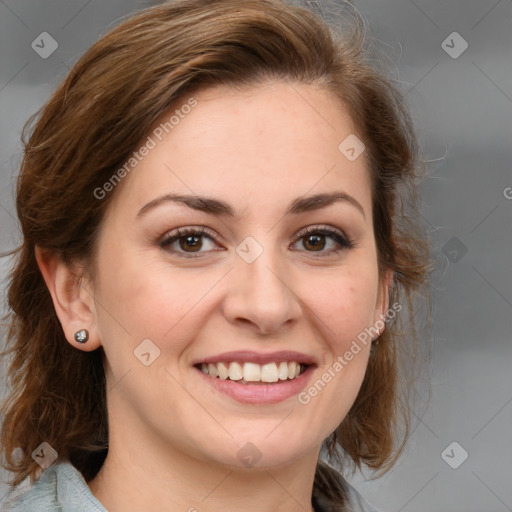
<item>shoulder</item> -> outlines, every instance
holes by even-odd
[[[38,480],[31,484],[26,480],[15,490],[10,491],[1,506],[2,511],[9,512],[107,512],[106,510],[91,492],[81,473],[68,461],[62,461],[47,468],[42,474]]]

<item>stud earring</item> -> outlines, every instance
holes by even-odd
[[[74,334],[75,341],[79,343],[83,343],[87,342],[89,338],[89,334],[87,330],[86,329],[82,329],[78,331]]]

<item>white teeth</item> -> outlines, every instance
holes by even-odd
[[[288,365],[289,377],[293,378],[295,376],[297,364],[296,362],[290,362]]]
[[[261,369],[259,364],[252,363],[246,362],[243,367],[243,377],[245,381],[250,382],[255,382],[260,381],[261,377]]]
[[[278,375],[280,380],[287,380],[288,378],[288,363],[286,362],[281,362],[279,365],[279,369],[278,371],[279,375]]]
[[[229,376],[230,380],[241,380],[243,377],[242,368],[240,364],[236,362],[232,362],[229,367]]]
[[[278,371],[276,363],[270,363],[268,364],[262,365],[261,370],[261,382],[276,382],[279,380]]]
[[[301,369],[301,364],[292,360],[291,362],[274,362],[261,365],[256,363],[248,362],[243,363],[235,362],[227,363],[223,362],[215,363],[201,364],[201,371],[213,377],[217,377],[223,380],[229,379],[236,381],[244,380],[246,382],[258,382],[273,383],[275,382],[294,379],[299,376]]]
[[[225,380],[228,378],[229,374],[229,370],[227,366],[223,363],[217,363],[217,365],[218,375],[220,379]]]
[[[214,377],[218,377],[219,373],[216,364],[209,363],[207,366],[208,366],[208,372],[210,376]]]

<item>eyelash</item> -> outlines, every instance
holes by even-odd
[[[209,239],[215,243],[215,234],[207,228],[203,227],[189,227],[185,228],[178,228],[164,236],[159,245],[163,249],[179,255],[184,258],[199,258],[206,251],[193,252],[189,253],[175,250],[169,248],[173,243],[187,236],[204,237]],[[314,234],[329,237],[340,246],[336,249],[327,251],[319,251],[315,257],[324,257],[347,249],[351,249],[355,247],[354,241],[347,238],[340,230],[327,226],[316,226],[304,228],[300,231],[294,239],[292,246],[301,239]],[[307,251],[306,252],[314,253],[317,251]]]
[[[321,251],[317,257],[322,257],[331,254],[336,254],[343,250],[355,248],[355,242],[344,235],[342,231],[328,226],[311,226],[305,228],[298,233],[294,240],[293,245],[302,238],[304,238],[313,234],[326,236],[330,238],[340,246],[336,249],[327,251]],[[314,253],[316,251],[305,251]]]

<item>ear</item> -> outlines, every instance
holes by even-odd
[[[379,337],[385,329],[386,312],[389,310],[389,294],[393,279],[394,271],[388,268],[384,271],[379,284],[378,294],[375,311],[374,320],[374,325],[380,326],[384,322],[384,327],[380,331]]]
[[[91,351],[101,347],[96,321],[96,314],[94,299],[88,288],[87,283],[81,278],[79,268],[73,268],[62,260],[62,256],[36,246],[35,252],[36,260],[52,298],[54,306],[67,340],[72,346],[84,351]],[[89,334],[89,340],[84,343],[79,343],[74,339],[75,332],[85,328]]]

